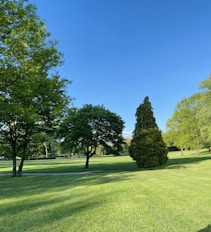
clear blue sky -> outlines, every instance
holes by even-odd
[[[68,88],[68,94],[76,99],[72,102],[77,108],[89,103],[96,105],[104,105],[107,109],[120,115],[125,122],[125,134],[129,133],[134,130],[136,108],[142,103],[145,96],[149,96],[157,123],[161,130],[165,130],[166,121],[172,116],[175,106],[182,98],[190,96],[198,91],[198,87],[203,79],[207,78],[211,71],[211,0],[206,0],[28,0],[36,5],[38,14],[45,22],[47,29],[51,34],[51,38],[60,40],[58,48],[64,53],[65,65],[59,70],[62,76],[72,80],[72,84]]]

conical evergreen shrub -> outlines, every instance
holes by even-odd
[[[153,110],[148,96],[146,96],[142,104],[137,108],[136,115],[136,121],[135,128],[129,149],[129,153],[131,157],[135,160],[138,166],[142,168],[146,168],[159,166],[166,163],[168,159],[167,154],[167,149],[162,137],[161,132],[157,126],[155,118],[153,114]]]

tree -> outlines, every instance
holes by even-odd
[[[170,131],[163,132],[162,135],[164,141],[168,149],[168,151],[178,151],[179,149],[176,145],[175,140],[176,142],[176,133],[175,135],[174,131],[168,130]]]
[[[9,147],[9,152],[13,160],[13,176],[16,176],[16,155],[21,156],[21,161],[19,167],[18,174],[21,175],[24,161],[27,156],[29,145],[33,138],[33,134],[43,132],[50,133],[57,124],[58,120],[62,117],[63,112],[69,100],[65,93],[65,89],[68,81],[60,78],[59,74],[52,70],[62,63],[62,54],[57,50],[56,46],[57,42],[48,39],[50,33],[47,33],[43,23],[36,14],[35,6],[29,4],[27,5],[25,0],[16,1],[14,0],[7,0],[9,1],[0,0],[1,4],[0,25],[1,30],[0,39],[0,72],[1,76],[0,83],[0,131],[2,139],[7,148]]]
[[[14,85],[10,87],[11,92],[10,96],[4,95],[4,101],[2,101],[2,108],[0,108],[0,112],[2,116],[2,120],[0,124],[0,132],[2,135],[4,143],[10,145],[10,153],[13,159],[13,176],[16,176],[16,156],[21,156],[21,161],[19,166],[18,175],[21,175],[24,161],[27,156],[28,147],[33,138],[34,134],[43,132],[46,134],[52,134],[52,131],[58,126],[58,122],[62,116],[68,101],[68,99],[65,94],[65,80],[59,81],[58,77],[46,78],[35,78],[27,79],[28,82],[20,80]],[[22,88],[19,87],[21,83]],[[26,87],[28,84],[28,90]],[[24,91],[20,90],[24,89]]]
[[[27,75],[28,76],[34,75],[35,72],[39,73],[41,72],[46,73],[49,69],[49,67],[56,66],[61,62],[61,53],[55,50],[56,41],[48,40],[45,39],[51,35],[47,33],[43,20],[42,22],[36,13],[36,7],[31,4],[27,4],[27,0],[22,0],[18,1],[14,0],[0,0],[0,55],[1,53],[0,60],[0,85],[2,89],[12,85],[19,79],[23,78]]]
[[[161,133],[156,123],[156,121],[153,115],[153,111],[148,96],[146,96],[143,103],[138,107],[136,113],[136,123],[135,128],[129,149],[129,153],[131,157],[135,160],[138,166],[142,168],[146,168],[159,166],[166,163],[167,159],[167,151],[165,143],[163,141]]]
[[[62,124],[59,131],[60,138],[63,140],[62,145],[69,149],[70,152],[78,152],[82,149],[85,153],[86,157],[86,161],[85,168],[89,168],[89,160],[96,152],[97,147],[103,147],[107,154],[119,154],[122,150],[122,146],[123,142],[122,131],[124,126],[124,122],[119,116],[112,112],[106,109],[102,106],[95,106],[88,104],[79,109],[74,108],[69,110],[69,112]]]
[[[177,105],[174,112],[173,116],[168,120],[166,125],[168,134],[171,134],[172,138],[174,137],[174,141],[175,145],[181,148],[182,153],[183,155],[183,149],[191,148],[195,148],[196,150],[197,155],[199,154],[200,148],[202,144],[202,140],[200,130],[200,123],[197,117],[198,112],[200,112],[201,106],[200,102],[201,100],[201,95],[199,94],[195,94],[191,96],[192,97],[182,99]]]
[[[201,134],[203,138],[204,144],[206,147],[210,147],[211,145],[211,128],[210,124],[211,120],[211,81],[211,74],[210,77],[202,81],[201,85],[200,86],[199,85],[200,89],[204,90],[201,95],[200,103],[201,107],[199,112],[198,110],[197,116],[200,123],[200,128]]]

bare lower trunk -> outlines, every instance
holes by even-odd
[[[90,157],[88,153],[86,155],[86,159],[85,168],[87,168],[88,170],[89,166],[89,159]]]
[[[14,142],[11,143],[12,152],[13,166],[12,173],[12,177],[16,177],[16,154],[17,156],[16,147],[16,143]]]
[[[200,149],[198,147],[196,150],[196,155],[198,156],[200,153]]]
[[[16,177],[16,156],[13,156],[13,165],[12,176],[15,177]]]
[[[13,166],[12,171],[12,176],[15,177],[16,175],[16,156],[13,157],[13,163],[12,161],[13,165],[11,166]]]
[[[18,176],[21,176],[22,175],[22,171],[24,162],[24,158],[22,157],[20,162],[18,172]]]
[[[89,147],[91,148],[87,147],[85,154],[86,154],[86,161],[85,168],[87,168],[88,170],[89,166],[89,159],[94,155],[96,151],[96,147]]]
[[[45,155],[47,159],[48,157],[48,152],[47,145],[45,143],[43,144],[45,149]]]

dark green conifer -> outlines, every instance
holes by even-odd
[[[167,154],[167,149],[162,137],[161,132],[158,127],[156,123],[155,117],[153,115],[153,110],[148,96],[146,96],[143,103],[137,108],[136,115],[136,120],[135,128],[129,149],[129,153],[131,157],[135,160],[138,166],[142,168],[146,168],[159,166],[166,163],[168,159]]]

